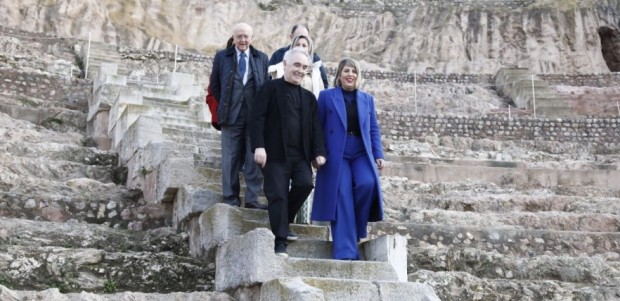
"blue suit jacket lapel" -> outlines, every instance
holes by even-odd
[[[344,97],[341,88],[337,88],[334,92],[333,98],[332,98],[335,109],[341,121],[344,128],[347,129],[347,119]]]
[[[368,110],[367,99],[362,96],[364,95],[358,91],[360,90],[356,90],[356,96],[357,106],[358,116],[360,128],[361,131],[364,132],[365,124],[368,120],[368,115],[369,117]]]

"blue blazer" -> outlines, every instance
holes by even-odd
[[[325,145],[327,152],[327,163],[319,169],[317,173],[312,212],[312,220],[323,221],[334,221],[336,211],[336,203],[340,173],[340,167],[343,160],[345,143],[347,132],[347,117],[342,88],[338,87],[329,89],[320,92],[318,100],[318,114],[325,136]],[[370,95],[358,89],[356,93],[357,105],[361,135],[366,153],[371,166],[376,166],[375,159],[384,158],[381,141],[381,134],[375,109],[374,98]],[[374,167],[373,171],[376,183],[377,197],[373,202],[369,219],[370,222],[383,220],[383,200],[380,186],[378,170]]]

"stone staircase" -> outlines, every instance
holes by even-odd
[[[499,94],[504,96],[512,100],[517,108],[533,112],[534,114],[550,117],[574,117],[578,115],[571,103],[567,103],[565,99],[547,84],[543,81],[534,76],[532,80],[532,74],[528,69],[518,68],[501,68],[495,76],[496,88]]]
[[[329,260],[330,246],[327,230],[319,226],[293,225],[294,229],[303,239],[290,244],[291,259],[276,258],[272,250],[273,241],[264,212],[230,207],[218,203],[221,198],[217,181],[219,152],[216,133],[204,128],[175,125],[166,129],[167,136],[193,150],[193,162],[173,169],[186,171],[190,167],[205,180],[184,185],[170,182],[176,197],[166,197],[167,202],[172,200],[173,226],[188,232],[192,256],[215,261],[217,267],[215,287],[241,299],[275,298],[289,294],[318,295],[336,300],[346,299],[342,293],[354,299],[383,295],[381,282],[397,286],[399,291],[418,291],[421,295],[435,296],[427,287],[414,282],[422,282],[433,288],[442,300],[459,300],[457,296],[467,296],[472,300],[518,300],[526,295],[529,300],[590,298],[613,301],[618,296],[620,221],[618,217],[617,162],[612,155],[583,154],[595,158],[594,162],[570,164],[562,161],[563,156],[549,152],[541,162],[535,163],[513,159],[496,154],[493,160],[484,159],[484,150],[477,150],[471,158],[455,159],[451,157],[434,156],[388,155],[389,166],[383,171],[388,221],[371,225],[372,240],[359,244],[363,254],[390,253],[384,244],[375,242],[380,239],[398,241],[401,236],[407,238],[407,257],[398,264],[390,263],[391,256],[360,262],[359,268],[366,266],[377,268],[371,274],[383,275],[381,280],[355,274],[356,269],[343,264],[337,270],[348,270],[349,274],[331,274],[333,267],[342,263]],[[392,270],[397,271],[406,261],[408,282],[401,286],[381,270],[392,264]],[[438,154],[468,153],[455,141],[450,150],[442,149]],[[537,141],[538,151],[553,150],[552,142]],[[375,290],[351,289],[357,286],[377,288]],[[524,151],[531,147],[527,141],[520,146]],[[321,267],[324,262],[329,267],[325,272]],[[327,279],[317,279],[316,275],[325,275]],[[466,147],[481,142],[469,141]],[[337,284],[328,278],[338,278]]]
[[[81,46],[79,56],[84,64],[84,68],[88,68],[86,75],[88,79],[95,79],[100,71],[102,64],[115,64],[118,68],[118,74],[121,75],[128,76],[130,72],[122,62],[122,60],[117,50],[118,46],[116,45],[98,42],[90,42],[90,51],[86,40],[80,44]]]
[[[190,257],[186,234],[177,233],[170,228],[171,205],[146,203],[142,192],[122,185],[126,180],[126,169],[118,165],[118,153],[87,146],[88,138],[85,134],[87,114],[78,109],[88,106],[84,103],[77,103],[73,109],[55,103],[31,98],[25,103],[23,95],[5,95],[0,98],[0,158],[0,296],[0,300],[213,300],[233,300],[229,295],[212,291],[214,287],[215,266],[198,258]],[[45,122],[46,115],[31,112],[49,110],[50,106],[63,109],[54,122]]]

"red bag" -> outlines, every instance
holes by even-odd
[[[211,114],[211,124],[217,131],[221,130],[220,126],[218,124],[218,116],[217,114],[218,102],[212,93],[210,86],[207,89],[206,103],[208,107]]]

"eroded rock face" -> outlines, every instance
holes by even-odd
[[[346,1],[338,4],[325,1],[304,1],[303,5],[282,1],[219,0],[147,1],[58,1],[52,6],[41,0],[1,0],[0,23],[30,31],[51,33],[62,36],[87,39],[90,32],[94,40],[136,48],[174,50],[174,43],[186,49],[197,49],[210,54],[223,46],[234,23],[246,21],[254,27],[254,45],[269,53],[287,43],[289,26],[302,21],[310,26],[318,51],[326,62],[337,62],[342,56],[351,56],[362,60],[376,68],[413,72],[495,73],[499,67],[525,67],[539,73],[598,73],[617,70],[617,53],[610,52],[611,46],[617,44],[617,28],[620,3],[616,0],[602,1],[518,1],[506,1],[513,6],[490,5],[485,1],[471,1],[469,6],[457,6],[446,2],[409,0],[395,4],[379,1]],[[616,30],[616,38],[608,39],[608,33]]]

